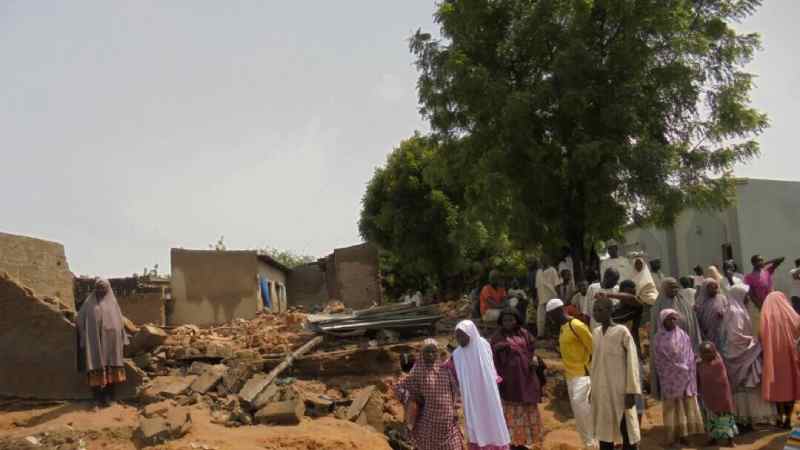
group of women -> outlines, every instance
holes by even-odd
[[[777,418],[779,427],[790,428],[792,411],[795,401],[800,399],[800,361],[798,357],[797,341],[800,336],[800,318],[785,295],[776,291],[768,294],[759,311],[752,307],[748,286],[743,283],[725,283],[716,268],[710,266],[695,298],[686,297],[675,279],[664,279],[661,295],[651,311],[651,394],[663,401],[664,422],[668,442],[683,441],[688,435],[708,431],[712,441],[731,441],[736,434],[752,430],[755,424],[773,423]],[[754,317],[760,322],[758,328],[754,324]]]
[[[468,320],[461,321],[456,327],[455,336],[459,346],[445,363],[438,360],[439,349],[436,341],[428,338],[423,345],[422,360],[416,363],[409,374],[395,386],[396,394],[406,405],[406,412],[414,411],[413,417],[406,419],[415,450],[463,450],[464,444],[457,414],[458,402],[462,402],[469,450],[510,450],[542,447],[543,439],[542,423],[538,407],[542,393],[542,363],[534,354],[535,338],[522,326],[522,321],[516,309],[506,309],[499,316],[497,331],[490,340],[484,339],[473,322]]]

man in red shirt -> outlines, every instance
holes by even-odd
[[[508,295],[506,289],[501,286],[499,273],[495,270],[492,270],[489,275],[488,284],[482,288],[479,299],[481,316],[484,323],[495,325],[503,308],[507,306],[515,306],[507,304]]]

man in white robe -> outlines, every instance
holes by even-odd
[[[641,394],[639,362],[633,339],[627,327],[613,323],[611,319],[612,303],[609,298],[601,294],[594,304],[594,317],[601,325],[593,330],[593,342],[592,363],[590,372],[592,389],[591,398],[592,414],[595,437],[600,443],[600,450],[613,450],[615,443],[621,443],[624,450],[637,449],[640,438],[640,432],[636,406],[636,397]]]
[[[543,260],[543,269],[539,269],[536,274],[536,285],[538,301],[536,320],[537,326],[537,334],[539,338],[545,337],[546,317],[546,305],[549,300],[558,297],[557,290],[557,286],[561,284],[561,279],[557,270],[548,260]]]

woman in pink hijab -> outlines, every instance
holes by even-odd
[[[762,385],[762,392],[765,399],[778,405],[778,415],[783,417],[783,428],[791,429],[791,416],[795,401],[800,399],[800,356],[797,349],[796,343],[800,335],[800,317],[794,310],[790,302],[782,292],[774,291],[768,295],[764,301],[761,312],[761,337],[763,349],[764,362]]]

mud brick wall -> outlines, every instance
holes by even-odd
[[[193,324],[203,326],[226,323],[236,318],[253,319],[262,308],[262,303],[259,297],[258,273],[259,267],[256,253],[251,251],[216,251],[171,249],[171,267],[172,271],[171,288],[173,303],[172,310],[166,319],[169,325]]]
[[[29,237],[0,233],[0,271],[5,272],[38,295],[58,298],[64,304],[74,310],[75,306],[73,288],[73,275],[70,271],[67,262],[63,245],[58,243]]]
[[[381,304],[382,300],[382,293],[380,282],[378,253],[376,248],[368,244],[362,244],[354,246],[335,250],[333,256],[336,275],[335,280],[338,297],[346,306],[353,308],[366,308],[375,303]]]
[[[289,273],[288,280],[288,294],[289,304],[293,306],[304,306],[307,310],[313,306],[326,304],[329,298],[328,287],[325,272],[318,262],[296,267]]]
[[[73,321],[75,313],[65,305],[36,296],[31,290],[21,285],[6,273],[0,271],[0,356],[0,395],[26,398],[47,399],[83,399],[91,397],[85,374],[77,373],[77,344],[75,327]],[[136,394],[136,387],[142,383],[142,375],[126,361],[126,373],[128,380],[117,392],[120,398],[128,398]]]
[[[124,316],[138,325],[149,324],[147,323],[161,326],[165,325],[165,303],[163,298],[161,292],[149,292],[145,293],[133,293],[116,297]]]

